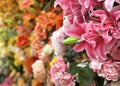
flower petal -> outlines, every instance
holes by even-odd
[[[86,43],[87,42],[83,41],[79,43],[74,46],[73,49],[75,52],[79,52],[84,50],[86,45]]]
[[[100,58],[100,60],[104,60],[103,61],[107,59],[105,52],[105,44],[103,40],[99,41],[99,43],[96,49],[98,50],[96,50],[98,55]]]
[[[110,12],[112,8],[115,1],[116,0],[105,0],[104,4],[107,11]]]
[[[96,58],[95,53],[95,49],[89,44],[87,44],[86,47],[86,52],[88,56],[90,59],[91,60],[92,60]]]
[[[74,24],[72,25],[71,26],[69,29],[66,29],[65,33],[70,36],[77,37],[75,38],[80,38],[81,35],[85,32],[83,28],[82,29],[82,25],[78,23],[77,19],[75,18],[74,22],[73,20]]]

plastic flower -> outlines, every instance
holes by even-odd
[[[73,48],[75,52],[80,52],[84,50],[85,50],[91,62],[90,65],[93,70],[98,73],[98,75],[103,77],[107,79],[107,80],[111,80],[115,81],[119,79],[120,71],[119,67],[120,53],[120,48],[119,50],[120,44],[119,40],[120,38],[120,20],[119,22],[120,16],[120,0],[65,0],[67,1],[61,0],[56,0],[55,2],[55,6],[59,4],[62,8],[64,12],[64,17],[63,26],[65,30],[66,37],[69,36],[74,37],[79,39],[79,41],[75,44]]]
[[[108,9],[106,10],[110,12],[111,11],[113,7],[115,2],[118,2],[116,3],[120,4],[120,1],[118,0],[105,0],[104,3],[106,9]],[[109,3],[108,4],[108,2],[109,2]]]
[[[0,84],[0,86],[10,86],[13,82],[12,78],[11,77],[7,77],[4,81],[4,82]]]
[[[118,62],[112,61],[112,59],[108,59],[107,61],[103,62],[102,62],[95,60],[91,62],[90,66],[93,70],[93,71],[98,73],[99,76],[103,76],[101,77],[108,79],[106,80],[110,80],[117,81],[119,79],[120,75],[120,67],[119,69],[120,63]],[[96,65],[98,66],[95,66]]]
[[[70,6],[72,3],[76,3],[76,0],[64,0],[66,1],[62,0],[56,0],[54,6],[60,5],[64,11],[65,14],[70,13]]]
[[[25,0],[23,1],[19,1],[19,5],[21,10],[24,10],[26,8],[28,11],[30,9],[30,5],[33,5],[32,0]]]
[[[50,61],[49,66],[50,64],[50,69],[53,65],[53,63],[57,62],[57,57],[52,57],[54,58]]]
[[[66,35],[65,36],[64,29],[65,31],[64,27],[61,27],[59,30],[55,31],[52,35],[52,45],[54,49],[56,54],[61,55],[65,54],[64,53],[65,47],[66,46],[62,44],[62,42]]]
[[[66,34],[70,36],[77,37],[75,38],[80,38],[80,39],[73,48],[73,49],[77,52],[83,51],[85,49],[87,53],[87,54],[90,58],[91,59],[96,58],[97,55],[99,58],[99,59],[104,60],[106,59],[105,52],[104,53],[105,49],[105,42],[106,40],[103,35],[103,38],[102,35],[100,33],[98,27],[99,29],[98,25],[96,28],[96,25],[93,23],[92,22],[88,23],[85,23],[81,24],[77,22],[79,21],[75,20],[73,24],[73,27],[66,30]],[[97,52],[94,52],[95,51]]]
[[[23,36],[19,36],[18,39],[18,43],[16,44],[20,47],[21,47],[25,46],[29,44],[29,39],[27,37]]]
[[[50,44],[46,44],[43,48],[42,50],[46,55],[47,56],[51,56],[53,52],[53,48]]]
[[[45,66],[42,60],[36,60],[36,61],[32,66],[35,79],[36,77],[39,81],[39,82],[43,83],[46,77],[46,71]]]
[[[51,77],[52,82],[56,85],[54,86],[75,86],[75,82],[74,84],[73,79],[74,77],[70,74],[64,71],[68,68],[68,64],[65,64],[63,58],[62,57],[58,57],[58,58],[57,62],[53,63],[52,67],[50,71]]]
[[[115,60],[120,60],[120,40],[118,40],[116,41],[115,39],[115,42],[111,44],[111,48],[107,50],[110,51],[106,54],[110,55],[111,58]],[[109,45],[108,46],[109,48]]]

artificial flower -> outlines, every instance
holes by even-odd
[[[54,49],[56,54],[60,55],[64,55],[65,45],[62,44],[62,42],[66,35],[65,34],[64,29],[65,31],[64,27],[61,27],[59,30],[55,31],[52,35],[52,45]]]
[[[21,47],[25,46],[29,44],[29,39],[27,37],[23,36],[19,36],[18,39],[18,43],[16,44],[20,47]]]
[[[0,86],[10,86],[11,85],[13,81],[11,77],[7,77],[4,82],[0,84]]]
[[[90,66],[93,70],[93,71],[98,73],[99,76],[103,76],[101,77],[108,79],[106,80],[110,80],[117,81],[119,79],[120,75],[120,67],[119,69],[120,63],[118,62],[112,61],[112,59],[108,59],[107,61],[103,62],[102,62],[95,60],[91,62]],[[97,66],[96,67],[96,65],[97,65]]]
[[[52,67],[50,71],[51,77],[52,82],[56,85],[54,86],[75,86],[75,83],[73,81],[74,77],[70,74],[64,71],[68,68],[68,64],[65,64],[63,58],[62,57],[58,57],[57,62],[53,63]]]
[[[39,81],[39,82],[43,83],[46,77],[46,71],[44,63],[42,60],[36,60],[34,64],[32,66],[35,79],[36,77]]]
[[[47,55],[45,56],[49,56],[52,55],[53,51],[53,47],[49,44],[47,44],[43,47],[42,51]]]

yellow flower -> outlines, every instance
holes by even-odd
[[[9,55],[9,53],[7,49],[7,47],[0,47],[0,57],[4,57],[3,58]]]
[[[8,41],[9,44],[7,45],[15,45],[17,41],[17,37],[16,37],[9,39],[9,43]]]
[[[31,57],[31,48],[29,47],[25,49],[25,54],[27,57]]]
[[[14,65],[17,66],[21,65],[23,63],[18,59],[20,58],[16,55],[14,55]]]
[[[30,41],[34,40],[34,35],[32,34],[29,38]]]
[[[49,64],[51,69],[53,63],[57,62],[57,57],[56,56],[54,57],[53,58],[50,62]]]

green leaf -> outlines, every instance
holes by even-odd
[[[66,70],[67,72],[73,75],[78,73],[79,72],[79,68],[77,66],[78,63],[76,62],[72,62],[74,63],[70,63],[69,69]]]
[[[17,25],[22,25],[22,20],[18,20],[17,23]]]
[[[38,1],[34,0],[34,5],[40,8],[40,3],[39,5]]]
[[[89,84],[93,82],[94,76],[94,75],[91,69],[87,67],[88,68],[83,68],[83,70],[82,71],[78,73],[78,78],[80,86],[89,86]]]
[[[30,8],[32,12],[36,15],[38,15],[38,12],[35,10],[37,9],[35,9],[32,7]]]
[[[44,5],[43,10],[48,11],[49,8],[51,8],[49,7],[53,5],[54,1],[55,0],[50,0],[50,1],[45,4],[47,5]]]
[[[78,42],[79,38],[71,37],[68,38],[62,41],[63,44],[76,44],[74,43]]]
[[[77,65],[80,63],[72,62],[74,63],[71,63],[68,70],[66,71],[69,73],[73,75],[78,74],[78,81],[80,86],[89,86],[89,84],[93,82],[94,78],[94,74],[92,70],[89,68],[88,63],[85,67],[81,67]]]
[[[104,78],[100,77],[96,74],[95,73],[96,77],[95,75],[95,80],[94,80],[96,84],[96,86],[103,86],[104,84]]]
[[[20,13],[16,13],[15,16],[20,19],[21,17],[22,19],[22,17]]]
[[[9,19],[5,19],[4,22],[8,24],[12,24],[13,22],[13,20]]]

